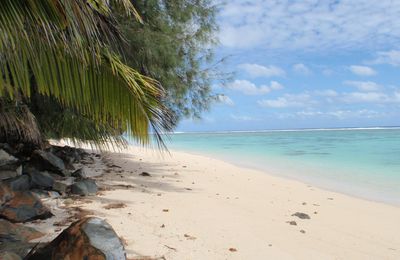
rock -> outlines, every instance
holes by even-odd
[[[14,164],[10,164],[12,165],[5,165],[0,167],[0,180],[4,180],[16,177],[22,175],[22,166]]]
[[[310,219],[310,216],[304,213],[298,212],[295,213],[291,215],[294,216],[295,216],[301,219]]]
[[[1,149],[8,153],[9,154],[14,155],[18,152],[7,143],[0,143],[0,149]]]
[[[42,172],[37,170],[33,168],[31,168],[27,174],[29,175],[31,182],[31,188],[43,189],[48,190],[52,188],[54,183],[54,179],[48,172],[44,171]]]
[[[81,168],[77,170],[72,173],[71,176],[75,177],[79,179],[84,179],[90,177],[87,174],[85,169],[83,168]]]
[[[1,220],[0,218],[0,242],[2,243],[6,242],[21,241],[28,241],[44,236],[44,234],[38,231],[33,228],[24,226],[19,224],[15,224],[10,222],[6,220]]]
[[[1,252],[0,255],[0,259],[3,260],[23,260],[21,259],[23,258],[18,255],[12,252],[6,251],[5,252]]]
[[[86,218],[73,223],[70,227],[63,231],[60,235],[47,245],[36,250],[26,257],[27,260],[38,260],[47,259],[51,260],[66,259],[85,259],[108,260],[121,260],[126,259],[123,243],[109,224],[103,220],[96,218]]]
[[[69,190],[69,186],[66,182],[62,181],[55,181],[53,185],[52,190],[59,192],[61,194],[66,194]]]
[[[7,219],[12,222],[24,222],[37,219],[45,219],[53,216],[49,209],[43,205],[39,198],[29,191],[19,192],[21,191],[10,192],[5,191],[5,197],[6,197],[0,207],[0,217]]]
[[[22,173],[22,168],[20,164],[20,161],[15,157],[9,154],[9,153],[2,149],[0,149],[0,180],[5,180],[11,178],[13,178],[21,175]]]
[[[29,190],[31,186],[30,179],[31,178],[27,175],[23,175],[4,181],[5,185],[7,185],[13,191],[22,191]]]
[[[35,150],[32,155],[31,161],[32,159],[32,161],[39,170],[44,170],[51,171],[64,176],[65,174],[66,169],[63,160],[56,156],[52,153],[41,150]]]
[[[75,183],[71,186],[71,192],[72,194],[83,195],[87,195],[96,194],[98,190],[98,188],[95,181],[90,179],[83,179],[85,180],[81,180]]]
[[[0,149],[0,167],[6,165],[14,164],[19,162],[19,160],[13,156],[9,154],[9,153],[2,149]]]
[[[152,177],[150,176],[152,175],[147,172],[141,172],[143,173],[139,174],[140,176],[147,177]]]
[[[296,221],[289,221],[286,223],[289,223],[291,225],[295,225],[296,226],[297,225]]]

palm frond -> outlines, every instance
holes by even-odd
[[[158,136],[157,140],[162,144],[160,131],[170,131],[171,123],[168,110],[161,102],[164,92],[158,82],[139,73],[123,63],[116,53],[112,53],[112,44],[121,40],[114,23],[107,0],[92,0],[88,1],[76,0],[3,0],[0,9],[0,96],[8,96],[13,100],[18,100],[19,96],[30,97],[32,88],[42,95],[56,98],[61,105],[71,108],[80,113],[86,118],[102,125],[107,125],[116,129],[122,129],[134,137],[142,144],[149,144],[149,131],[153,130]],[[129,0],[113,0],[121,5],[129,13],[139,17]]]

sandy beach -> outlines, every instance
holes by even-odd
[[[170,155],[133,147],[118,153],[102,153],[102,163],[98,163],[91,171],[97,173],[96,181],[103,190],[99,195],[73,202],[74,207],[78,206],[96,216],[106,219],[125,242],[128,258],[133,259],[387,259],[400,259],[400,208],[384,204],[367,201],[340,194],[319,189],[300,182],[272,176],[264,172],[239,167],[216,159],[174,151]],[[296,213],[305,213],[309,218],[303,219],[292,215]],[[143,171],[151,176],[142,176]]]

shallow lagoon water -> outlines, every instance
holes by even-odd
[[[400,128],[384,128],[382,129],[333,129],[245,132],[188,133],[172,134],[167,146],[172,149],[211,156],[235,163],[242,166],[257,168],[278,176],[293,178],[309,184],[367,199],[384,202],[400,206]]]

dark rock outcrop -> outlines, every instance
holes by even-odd
[[[9,187],[12,191],[25,191],[30,189],[31,185],[30,181],[30,177],[27,175],[22,175],[17,177],[9,179],[5,181],[4,182],[5,185]]]
[[[30,191],[24,191],[22,192],[18,191],[12,192],[9,188],[0,186],[0,197],[1,201],[0,210],[0,217],[4,218],[12,222],[24,222],[36,219],[45,219],[53,216],[48,208],[42,204],[41,200]]]
[[[66,175],[66,168],[64,163],[62,159],[61,159],[55,155],[53,153],[41,150],[35,150],[32,155],[31,160],[32,163],[36,166],[38,170],[55,172],[56,173],[62,175]]]
[[[65,230],[55,239],[47,245],[36,250],[26,257],[27,260],[38,260],[47,259],[51,260],[66,259],[120,260],[126,259],[126,257],[123,245],[116,233],[108,223],[98,218],[86,218],[72,224],[70,227]]]
[[[33,228],[24,226],[22,225],[9,222],[10,221],[0,219],[0,242],[2,243],[18,241],[30,241],[30,240],[42,237],[44,234],[38,231]]]
[[[7,251],[3,251],[5,252],[0,252],[0,259],[3,260],[22,260],[22,257],[18,255],[13,252]]]
[[[44,171],[39,171],[34,168],[29,168],[29,170],[25,173],[30,176],[31,184],[31,188],[49,190],[53,187],[54,181],[54,179],[48,172]]]
[[[71,192],[72,194],[81,195],[92,195],[97,193],[98,189],[97,185],[95,181],[90,179],[84,179],[79,181],[78,181],[72,185],[71,186]]]
[[[77,170],[72,173],[71,176],[75,177],[79,179],[83,179],[88,178],[88,176],[84,168],[81,168]]]
[[[20,161],[18,159],[2,149],[0,149],[0,180],[3,180],[16,177],[22,174],[22,169]]]

